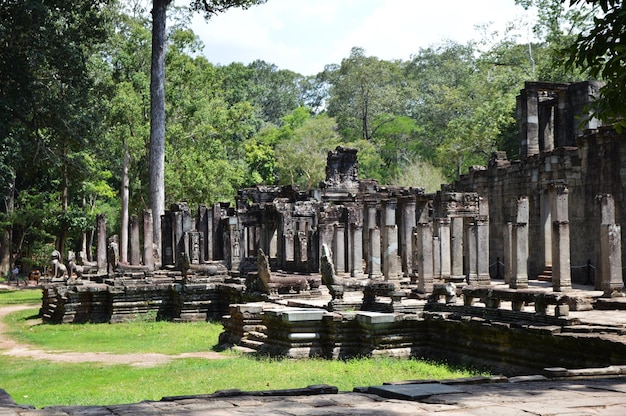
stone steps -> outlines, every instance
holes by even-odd
[[[551,282],[552,280],[552,266],[546,266],[546,269],[541,273],[537,276],[537,280],[545,282]]]

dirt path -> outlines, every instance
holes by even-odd
[[[74,363],[93,362],[112,365],[119,364],[128,364],[133,366],[148,367],[167,363],[175,359],[184,358],[222,359],[227,357],[215,352],[204,352],[186,353],[175,355],[169,355],[154,353],[122,354],[117,354],[98,352],[75,352],[47,351],[35,348],[29,345],[20,343],[6,336],[6,329],[2,321],[5,316],[11,313],[27,309],[32,309],[33,305],[17,305],[13,306],[6,306],[0,307],[0,354],[18,357],[67,363]]]

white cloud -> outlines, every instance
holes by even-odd
[[[408,59],[419,50],[446,39],[451,39],[462,43],[480,37],[474,25],[497,22],[500,27],[524,14],[523,10],[514,4],[514,0],[441,0],[437,2],[410,0],[268,0],[265,4],[251,7],[247,10],[233,9],[206,22],[202,17],[196,16],[193,21],[192,28],[205,44],[205,54],[211,62],[226,65],[233,61],[247,63],[259,58],[283,69],[289,69],[308,75],[322,71],[325,64],[338,63],[349,55],[351,48],[356,46],[364,48],[367,54],[384,59]]]

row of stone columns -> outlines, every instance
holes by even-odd
[[[600,204],[600,246],[596,280],[596,289],[603,290],[605,296],[612,296],[621,295],[623,286],[622,275],[621,246],[621,226],[615,223],[615,205],[612,195],[604,194],[597,197]],[[554,291],[566,291],[572,289],[570,255],[570,236],[568,210],[568,189],[563,183],[554,183],[549,188],[550,213],[552,221],[550,240],[552,275],[552,287]],[[517,199],[513,216],[515,221],[506,223],[504,231],[505,281],[512,288],[528,288],[529,225],[529,206],[528,197],[522,196]]]
[[[153,234],[153,219],[151,210],[149,209],[143,211],[143,251],[140,238],[140,225],[137,217],[133,216],[129,221],[130,233],[130,266],[138,266],[142,264],[142,253],[143,255],[143,265],[149,270],[154,270],[155,266],[154,259]],[[98,273],[106,273],[108,264],[107,259],[106,215],[100,214],[96,218],[97,225],[96,258],[96,262]]]

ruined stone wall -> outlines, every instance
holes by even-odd
[[[504,225],[512,219],[513,205],[518,196],[528,196],[530,213],[529,258],[529,275],[534,278],[543,271],[545,263],[544,226],[541,213],[549,197],[547,193],[550,185],[556,182],[563,182],[569,189],[569,213],[572,277],[576,283],[584,283],[587,279],[587,270],[586,264],[589,259],[595,267],[599,250],[600,222],[600,211],[596,195],[603,193],[612,194],[616,204],[616,224],[626,224],[626,204],[623,185],[626,179],[626,149],[626,135],[616,133],[613,129],[604,128],[589,133],[578,140],[579,147],[563,147],[526,158],[523,162],[493,163],[486,169],[476,169],[461,178],[451,186],[459,191],[474,192],[489,199],[490,223],[490,265],[504,258],[503,235]]]

